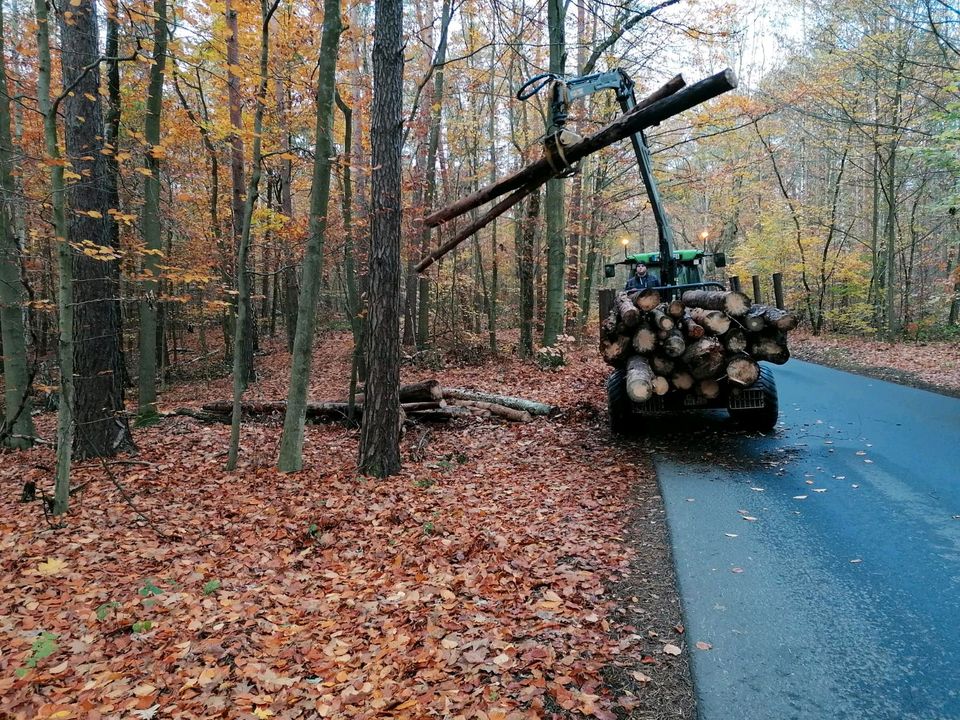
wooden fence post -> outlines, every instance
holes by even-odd
[[[762,302],[760,278],[757,274],[752,276],[753,292],[754,296],[752,301],[757,304],[761,304]]]
[[[785,309],[783,289],[783,280],[782,273],[774,273],[773,278],[775,301],[776,307],[781,310]]]

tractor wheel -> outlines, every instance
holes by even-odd
[[[609,376],[606,383],[608,404],[609,426],[612,434],[617,435],[625,434],[632,429],[631,420],[631,402],[626,391],[626,374],[624,369],[615,369]]]
[[[775,428],[779,413],[777,387],[772,370],[765,365],[761,365],[759,378],[751,388],[762,392],[764,399],[764,407],[758,408],[729,410],[731,418],[747,429],[767,433]]]

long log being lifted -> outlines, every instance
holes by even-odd
[[[572,164],[592,153],[732,89],[737,86],[736,74],[728,69],[685,88],[683,79],[678,75],[640,103],[630,112],[621,116],[596,133],[566,148],[564,152],[567,162]],[[448,252],[557,174],[546,157],[534,163],[501,180],[435,212],[425,218],[424,223],[429,227],[440,225],[506,193],[512,193],[448,242],[422,259],[415,269],[419,274]]]

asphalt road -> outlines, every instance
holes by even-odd
[[[729,420],[718,414],[658,423],[650,438],[667,510],[701,720],[765,720],[854,718],[858,720],[960,718],[960,400],[793,360],[775,370],[781,405],[781,426],[768,437],[734,431]],[[709,649],[697,649],[696,642],[709,643]]]

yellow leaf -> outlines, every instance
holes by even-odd
[[[42,575],[48,576],[57,574],[66,568],[66,562],[57,558],[48,558],[46,562],[40,563],[37,568],[38,572]]]
[[[99,211],[91,210],[85,212],[85,214],[92,218],[99,219],[101,219],[103,216]]]
[[[266,708],[258,707],[254,709],[253,714],[262,720],[264,720],[274,715],[272,711]]]
[[[67,718],[71,718],[73,715],[72,711],[68,710],[60,710],[55,712],[48,716],[52,720],[63,720]],[[72,2],[77,2],[78,5],[80,0],[72,0]]]
[[[82,177],[81,175],[72,171],[66,170],[63,174],[64,179],[69,180],[81,179]]]
[[[74,7],[79,7],[81,4],[82,0],[70,0],[70,5]]]
[[[153,177],[153,175],[152,171],[146,168],[141,168],[136,169],[137,172],[148,177]]]

